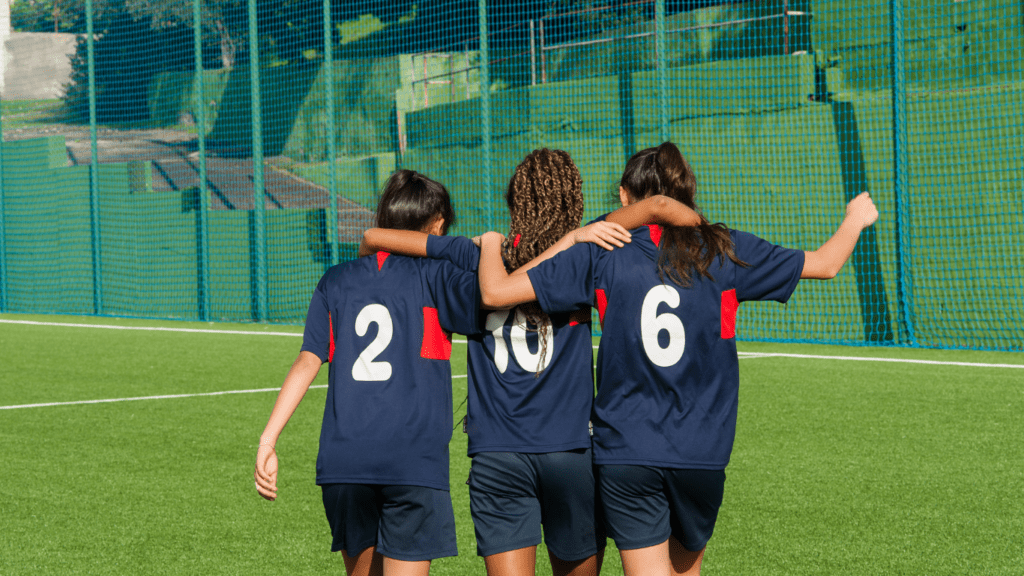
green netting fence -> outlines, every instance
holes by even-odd
[[[1024,349],[1024,14],[1019,0],[773,0],[768,1],[434,0],[210,0],[135,2],[64,0],[12,0],[12,28],[0,19],[3,96],[0,102],[0,312],[301,323],[312,287],[327,267],[353,257],[384,181],[395,168],[414,168],[445,183],[454,194],[461,235],[508,228],[502,193],[515,165],[535,147],[561,148],[572,154],[584,177],[588,219],[617,207],[616,184],[630,154],[668,139],[677,143],[698,173],[698,200],[708,217],[790,247],[815,250],[840,223],[846,200],[870,190],[882,216],[864,235],[847,269],[832,282],[803,282],[789,305],[744,304],[739,325],[742,339],[1010,350]]]

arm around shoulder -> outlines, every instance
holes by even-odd
[[[372,254],[378,251],[382,251],[409,256],[420,257],[427,257],[427,242],[429,235],[425,232],[405,230],[396,230],[380,228],[371,228],[364,231],[359,250],[360,257]]]
[[[704,220],[695,210],[672,198],[658,194],[620,208],[611,213],[607,217],[607,221],[620,224],[627,229],[633,229],[652,223],[658,223],[676,226],[697,226]]]
[[[503,264],[500,250],[503,237],[495,232],[487,232],[481,239],[481,255],[478,274],[479,278],[482,306],[489,309],[500,309],[535,300],[536,296],[529,276],[525,274],[508,275]]]

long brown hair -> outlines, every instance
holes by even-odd
[[[742,266],[748,265],[737,258],[729,229],[722,223],[711,224],[701,216],[701,224],[695,227],[663,226],[658,264],[659,275],[681,286],[691,286],[695,276],[704,276],[712,280],[711,266],[721,256],[727,257],[735,263]],[[655,194],[664,194],[701,213],[696,203],[697,181],[694,172],[677,147],[672,142],[666,142],[657,147],[645,149],[633,155],[627,163],[620,183],[632,201],[641,200]]]
[[[551,150],[544,148],[528,154],[516,168],[507,188],[506,197],[511,223],[510,230],[501,249],[507,271],[512,272],[539,255],[565,235],[579,227],[583,213],[582,179],[578,170],[568,153],[561,150]],[[540,364],[543,367],[546,354],[546,334],[550,327],[550,320],[536,302],[519,306],[529,322],[537,326],[541,349]]]

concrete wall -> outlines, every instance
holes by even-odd
[[[78,35],[59,33],[13,32],[3,44],[6,57],[5,64],[0,64],[3,78],[1,97],[6,100],[31,100],[60,98],[64,93],[64,85],[69,82],[72,70],[71,65],[71,58],[74,54]]]

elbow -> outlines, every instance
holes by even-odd
[[[500,291],[491,290],[487,288],[481,287],[481,304],[483,308],[490,309],[499,309],[508,307],[506,299],[501,296]]]

